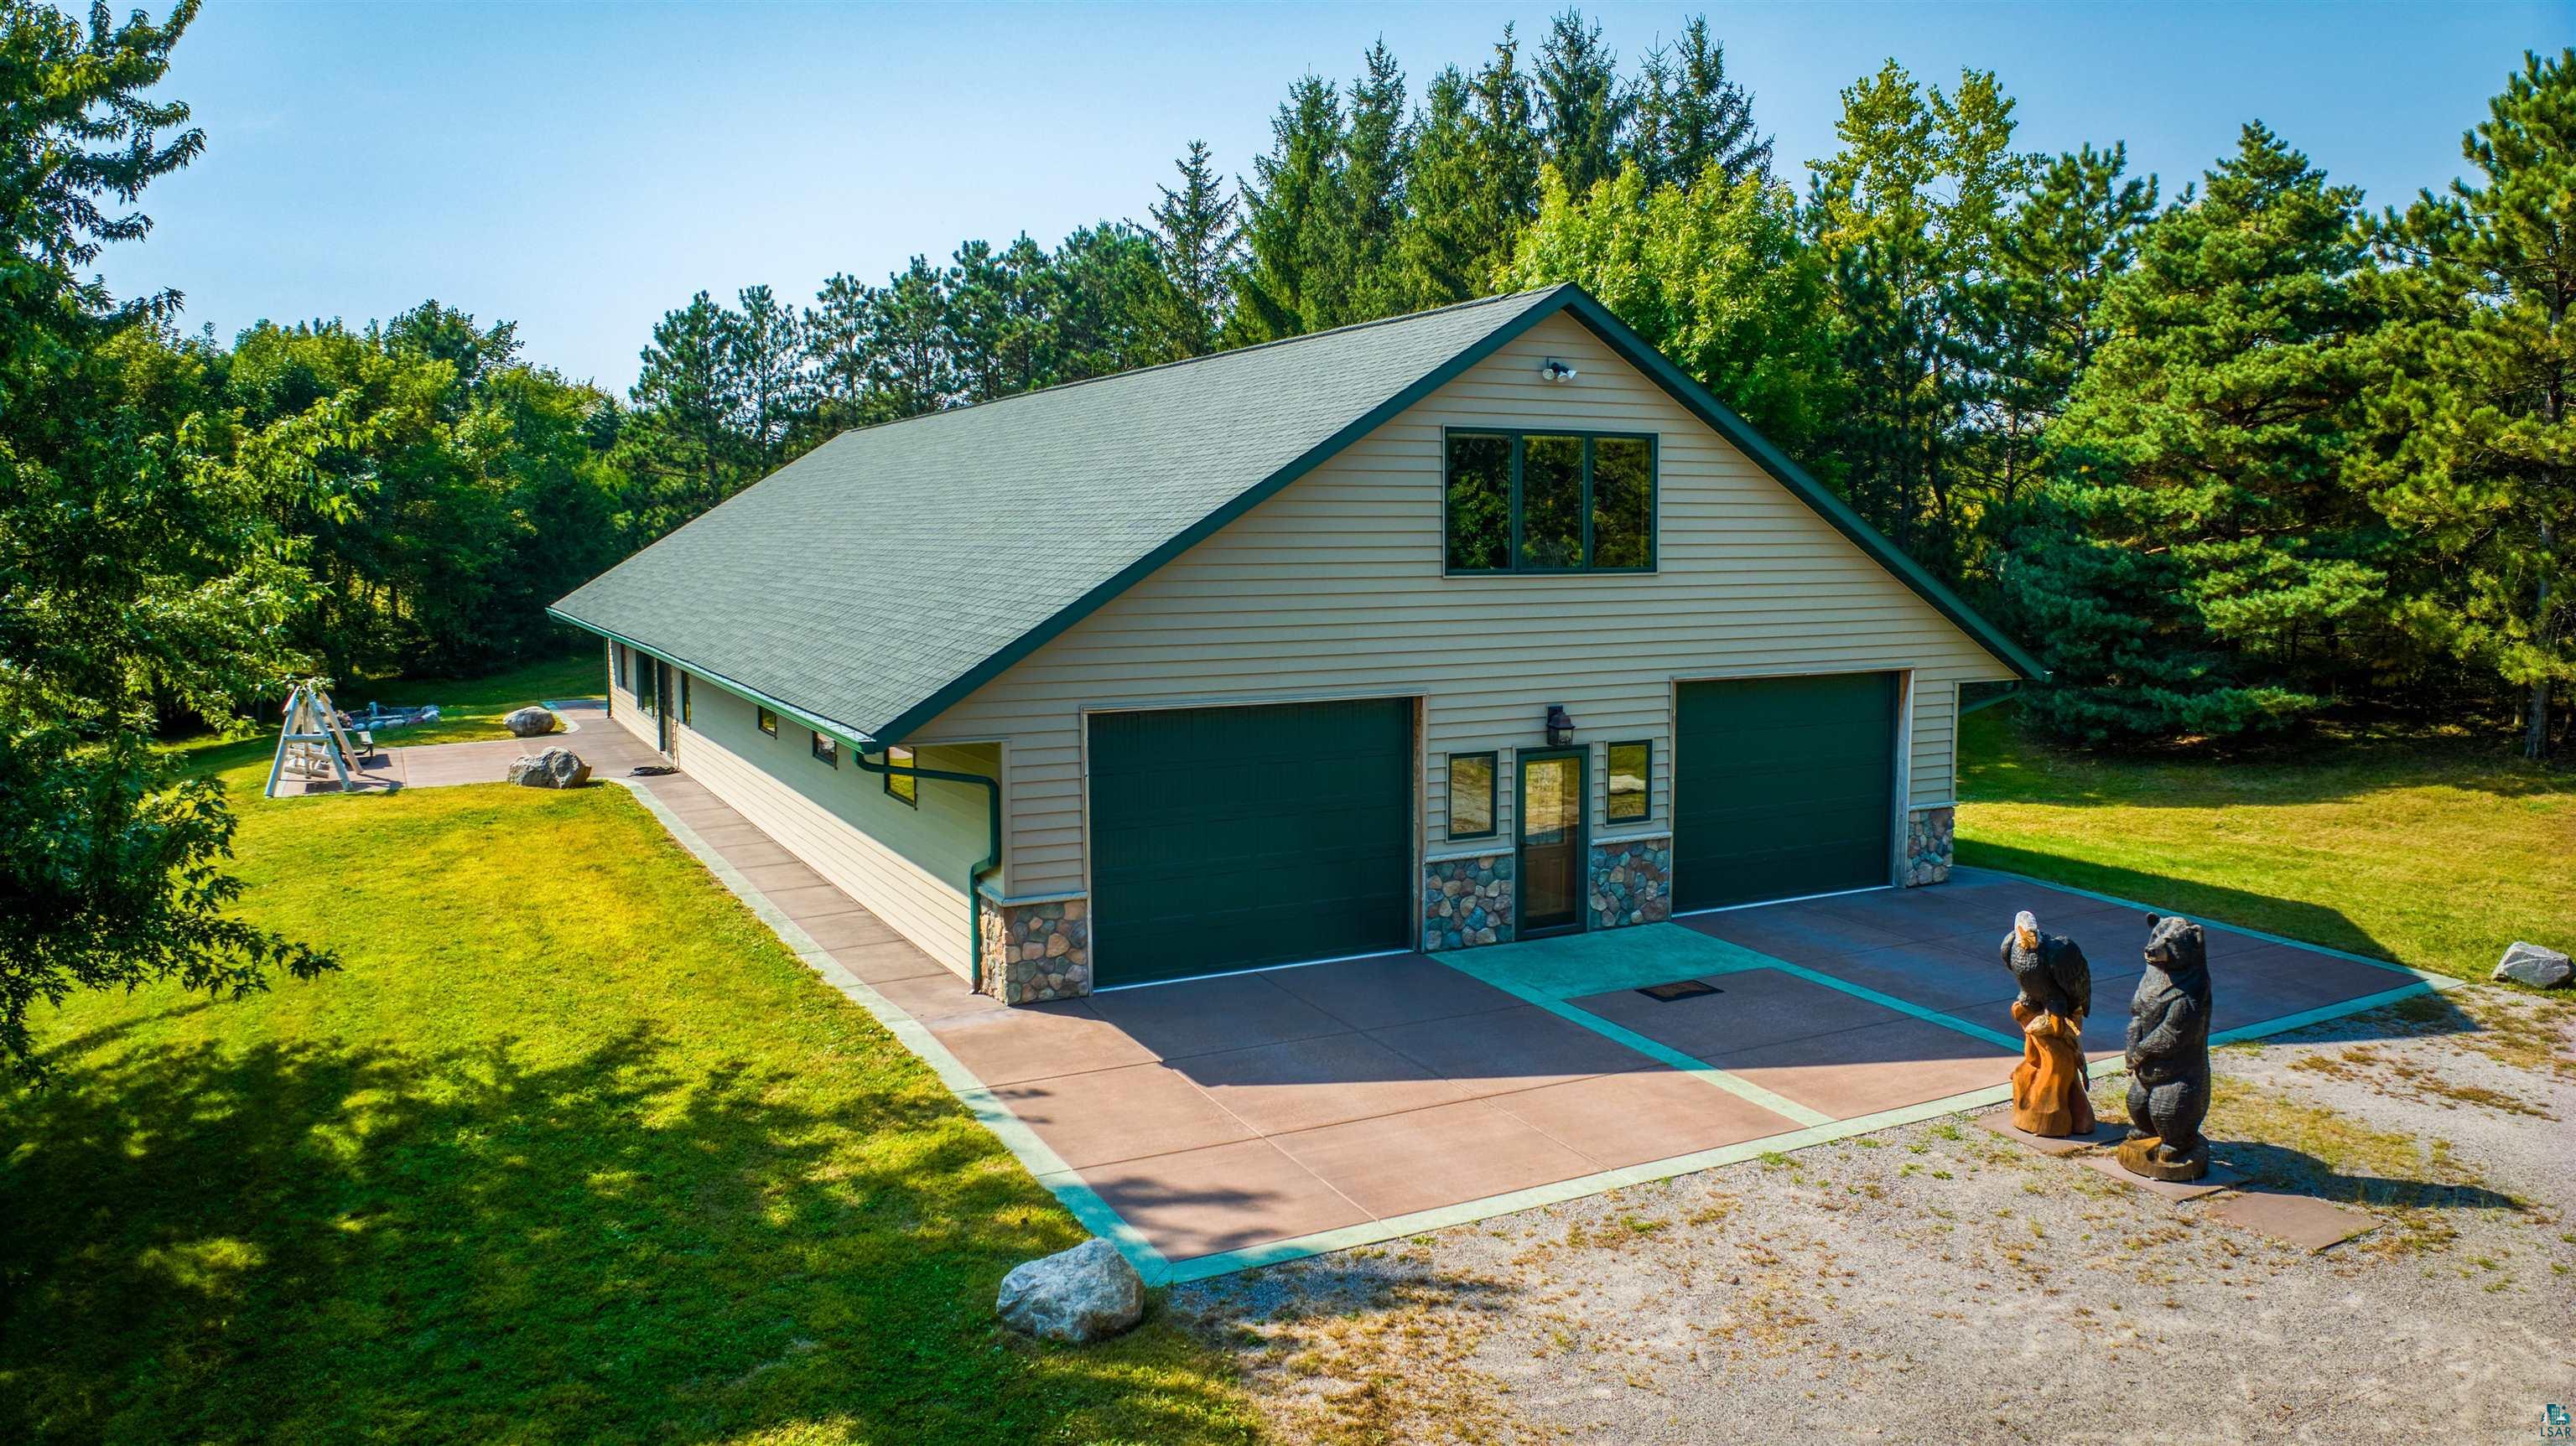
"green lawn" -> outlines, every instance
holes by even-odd
[[[0,1096],[0,1442],[1239,1441],[1253,1434],[1246,1406],[1215,1360],[1158,1318],[1116,1344],[1084,1351],[1034,1346],[1000,1331],[990,1312],[1000,1276],[1017,1262],[1076,1243],[1084,1234],[906,1050],[796,962],[619,787],[555,794],[490,785],[363,797],[260,800],[266,747],[257,738],[196,754],[225,772],[243,816],[238,852],[251,915],[344,952],[346,972],[234,1003],[158,991],[78,999],[44,1029],[60,1079],[49,1092]],[[435,701],[497,708],[540,687],[526,674],[485,686],[425,685]]]
[[[438,723],[385,730],[376,739],[382,746],[411,746],[507,737],[499,719],[516,708],[547,700],[600,696],[607,676],[604,661],[595,649],[569,657],[526,665],[510,671],[473,680],[358,680],[332,691],[335,704],[346,711],[362,711],[371,699],[388,707],[436,704],[442,711]]]
[[[2015,726],[2008,703],[1969,716],[1960,743],[1959,859],[2205,914],[2215,918],[2462,977],[2485,978],[2508,943],[2519,937],[2566,948],[2576,934],[2576,773],[2522,763],[2495,740],[2359,729],[2228,757],[2108,757],[2067,752],[2037,743]]]

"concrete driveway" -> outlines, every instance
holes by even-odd
[[[1928,890],[1880,890],[1703,914],[1664,924],[1429,956],[1402,954],[1109,991],[1083,1000],[1011,1009],[979,996],[684,775],[634,782],[648,807],[819,974],[879,1017],[1094,1231],[1116,1242],[1152,1281],[1182,1281],[1416,1233],[2003,1101],[2020,1048],[1996,944],[2019,908],[2081,941],[2093,961],[2097,1000],[2086,1041],[2096,1056],[2116,1056],[2147,930],[2145,907],[1972,869]],[[2213,924],[2209,933],[2220,1041],[2292,1029],[2433,987],[2433,976]],[[1638,991],[1683,980],[1706,989],[1667,1001]]]

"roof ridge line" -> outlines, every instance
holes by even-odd
[[[1172,370],[1392,324],[1415,321],[1452,312],[1542,296],[1574,285],[1568,281],[1544,287],[1465,300],[1430,309],[1387,316],[1139,367],[1049,385],[905,417],[851,427],[834,434],[832,442],[848,436],[980,410],[1091,385]]]

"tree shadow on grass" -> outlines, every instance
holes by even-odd
[[[2324,906],[2207,883],[2155,875],[2118,866],[1982,840],[1959,839],[1956,858],[1960,866],[2004,871],[2048,883],[2062,884],[2138,903],[2153,910],[2252,929],[2396,963],[2395,953],[2339,911]],[[2404,983],[2402,976],[2391,976],[2391,988]]]
[[[57,1084],[0,1102],[0,1439],[13,1441],[704,1440],[771,1429],[872,1440],[1237,1439],[1246,1433],[1231,1399],[1165,1325],[1086,1352],[1034,1346],[1003,1334],[990,1317],[996,1285],[1011,1264],[1072,1244],[1081,1234],[927,1075],[883,1089],[821,1093],[775,1065],[691,1063],[666,1039],[642,1027],[541,1066],[506,1038],[438,1054],[305,1040],[243,1048],[201,1043],[110,1053],[105,1030],[56,1050]]]

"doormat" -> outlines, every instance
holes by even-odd
[[[1719,988],[1697,980],[1683,980],[1639,988],[1636,992],[1661,1002],[1674,1002],[1684,999],[1714,994],[1722,992]]]

